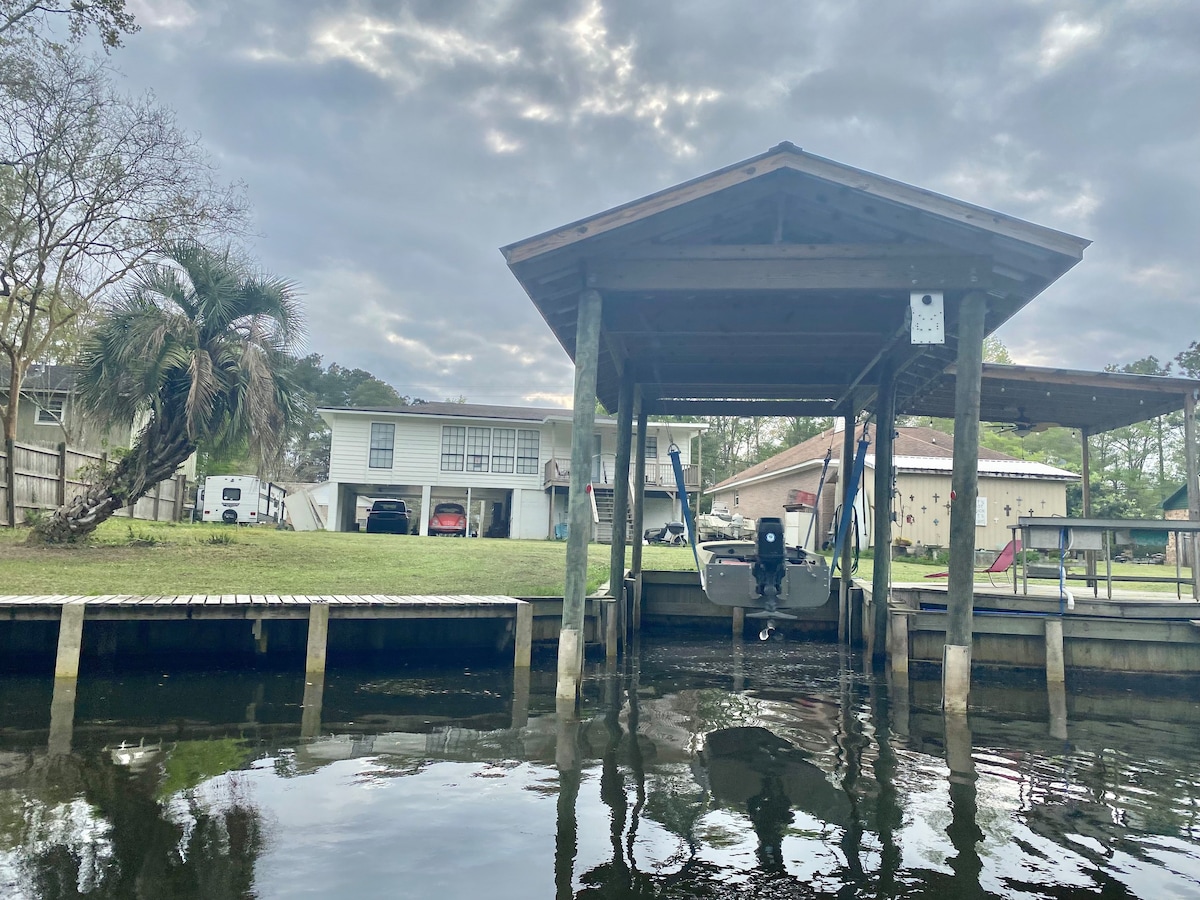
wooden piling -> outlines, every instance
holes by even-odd
[[[582,292],[578,303],[575,354],[575,375],[570,492],[568,498],[568,533],[564,597],[558,656],[556,697],[562,700],[575,700],[582,673],[584,638],[583,633],[587,570],[587,555],[592,523],[591,503],[587,494],[590,482],[593,432],[595,421],[596,393],[602,301],[599,292],[590,289]]]
[[[646,463],[645,449],[648,418],[639,387],[635,392],[637,425],[636,430],[636,445],[634,449],[634,491],[633,498],[631,571],[634,578],[634,586],[630,619],[631,630],[636,634],[641,630],[642,573]]]
[[[305,739],[312,739],[318,736],[320,731],[323,701],[323,694],[325,677],[323,671],[318,673],[306,673],[305,688],[302,704],[301,737]]]
[[[1065,683],[1065,664],[1063,622],[1061,618],[1046,618],[1045,623],[1046,678],[1048,683]]]
[[[1187,393],[1184,398],[1185,458],[1187,489],[1188,519],[1194,521],[1200,520],[1200,464],[1197,447],[1197,396],[1194,390]],[[1189,561],[1193,583],[1193,598],[1200,599],[1200,534],[1188,536]],[[1184,536],[1178,535],[1177,544],[1181,543]],[[1177,556],[1180,550],[1177,546],[1176,550]]]
[[[517,606],[515,623],[514,642],[514,667],[520,669],[529,669],[531,665],[533,608],[532,604],[526,601],[520,601]]]
[[[891,611],[887,637],[890,666],[893,672],[907,674],[909,670],[909,649],[908,614],[902,611]]]
[[[732,633],[736,640],[744,636],[745,620],[745,609],[741,607],[734,607],[732,610]]]
[[[895,414],[895,385],[892,366],[884,362],[880,376],[876,416],[874,499],[874,561],[871,600],[872,621],[863,623],[864,634],[868,635],[872,664],[880,664],[885,659],[888,605],[891,577],[891,542],[893,507],[893,465]]]
[[[839,554],[839,599],[838,640],[840,644],[844,644],[850,639],[850,606],[849,597],[851,582],[849,571],[852,565],[852,536],[850,530],[853,526],[852,508],[854,500],[850,493],[851,474],[855,458],[856,432],[855,416],[852,412],[844,418],[845,425],[843,435],[842,455],[839,463],[838,478],[841,512],[843,519],[849,515],[843,546],[834,548],[834,553]]]
[[[633,427],[634,383],[627,368],[622,374],[619,392],[618,421],[614,479],[612,539],[610,550],[610,593],[617,604],[612,617],[613,630],[609,658],[615,658],[619,645],[619,634],[624,630],[619,627],[625,620],[625,595],[624,591],[625,555],[630,504],[630,457]]]
[[[305,669],[306,675],[323,675],[326,669],[326,664],[329,616],[329,604],[321,602],[313,602],[309,609],[309,618]]]
[[[52,694],[48,743],[48,752],[50,756],[66,755],[71,752],[73,736],[73,722],[75,710],[77,690],[77,679],[73,677],[56,677]]]
[[[965,712],[970,687],[976,510],[978,491],[978,444],[983,345],[987,298],[982,292],[971,292],[964,297],[959,307],[951,498],[950,555],[947,594],[947,629],[943,663],[943,708],[952,712]]]
[[[79,664],[86,607],[83,603],[66,603],[62,604],[55,668],[55,677],[73,679],[79,675]]]

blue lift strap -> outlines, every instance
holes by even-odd
[[[696,537],[695,520],[690,507],[681,460],[681,449],[673,443],[669,446],[668,451],[675,477],[677,489],[680,498],[684,521],[697,570],[700,576],[702,589],[706,588],[705,581],[705,573],[699,562]]]
[[[862,476],[865,469],[865,460],[866,452],[870,442],[868,435],[864,427],[863,437],[859,441],[851,475],[848,498],[849,509],[843,508],[834,544],[835,561],[840,558],[840,551],[846,538],[852,517],[851,512],[853,510]]]

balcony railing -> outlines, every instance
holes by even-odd
[[[647,460],[645,484],[647,488],[672,491],[677,488],[673,468],[669,462]],[[544,487],[557,486],[570,486],[570,459],[552,458],[546,462],[544,473]],[[592,464],[592,483],[597,486],[611,487],[615,470],[615,456],[605,455]],[[699,490],[699,466],[685,464],[683,467],[685,486],[689,491]],[[631,460],[631,478],[633,465]]]

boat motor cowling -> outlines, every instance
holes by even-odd
[[[784,529],[782,519],[775,517],[764,517],[759,519],[756,540],[756,560],[753,566],[757,592],[759,596],[769,599],[768,608],[773,607],[775,599],[781,594],[786,562],[786,550],[784,540]]]

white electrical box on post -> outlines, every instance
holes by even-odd
[[[939,291],[912,291],[910,296],[911,318],[911,343],[915,345],[928,344],[945,344],[944,309],[943,293]]]

